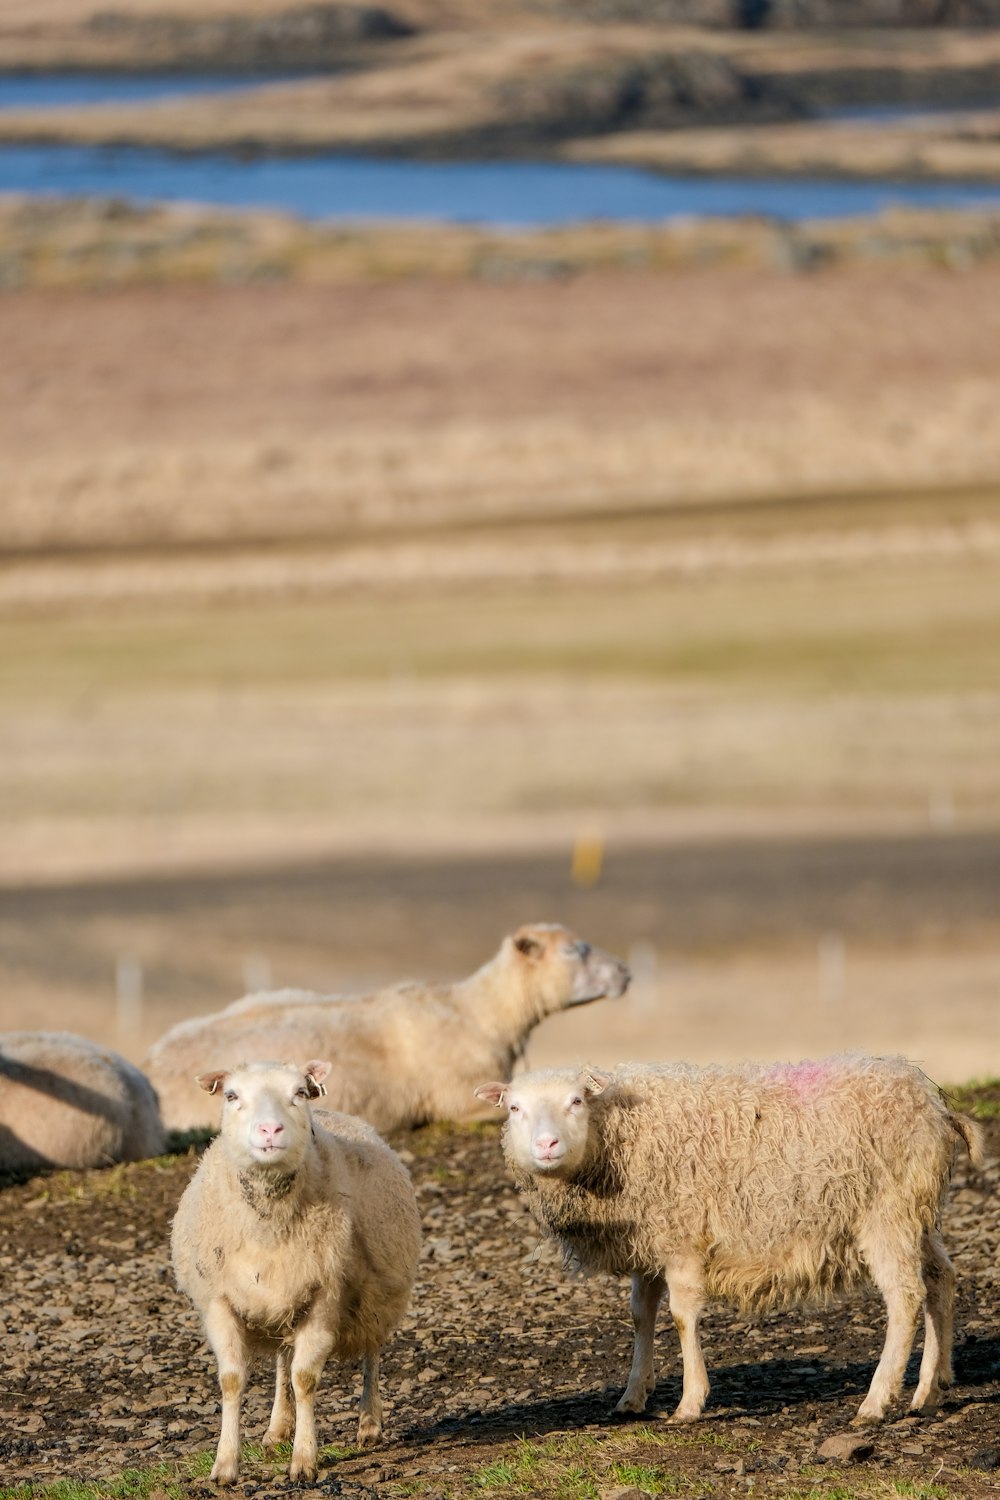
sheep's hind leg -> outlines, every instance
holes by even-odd
[[[887,1326],[884,1346],[867,1395],[854,1419],[856,1425],[882,1421],[889,1404],[901,1388],[906,1365],[912,1346],[920,1310],[925,1298],[925,1289],[920,1270],[920,1255],[915,1246],[901,1245],[883,1239],[876,1232],[860,1242],[872,1278],[884,1298],[887,1311]]]
[[[288,1371],[288,1355],[285,1349],[279,1349],[276,1360],[275,1394],[267,1430],[264,1436],[263,1447],[268,1450],[291,1437],[294,1425],[294,1412],[290,1394]]]
[[[654,1341],[656,1318],[666,1284],[660,1275],[649,1277],[635,1271],[632,1275],[630,1303],[632,1320],[635,1332],[632,1364],[626,1390],[614,1409],[615,1413],[641,1413],[645,1408],[648,1397],[655,1387],[654,1360]]]
[[[681,1401],[672,1416],[674,1421],[692,1421],[701,1416],[710,1387],[700,1342],[699,1322],[706,1300],[702,1266],[696,1259],[688,1258],[668,1266],[666,1276],[669,1289],[669,1306],[681,1343],[683,1382]]]
[[[953,1382],[952,1356],[955,1274],[941,1238],[935,1229],[925,1233],[922,1249],[922,1268],[926,1290],[925,1313],[925,1338],[918,1382],[911,1404],[912,1410],[926,1414],[933,1412],[939,1404],[941,1390]]]
[[[215,1461],[210,1477],[221,1486],[232,1485],[238,1477],[240,1456],[240,1410],[247,1374],[247,1353],[242,1329],[225,1301],[219,1298],[209,1306],[205,1316],[206,1333],[217,1362],[222,1401],[222,1418],[220,1438]]]
[[[321,1373],[333,1343],[333,1337],[320,1321],[311,1324],[307,1322],[300,1329],[296,1338],[291,1361],[291,1382],[295,1403],[295,1430],[289,1476],[292,1481],[314,1481],[317,1474],[317,1450],[314,1409],[315,1393]]]
[[[380,1365],[380,1351],[376,1350],[365,1354],[363,1362],[363,1383],[357,1435],[357,1444],[361,1447],[373,1446],[381,1437],[382,1429],[382,1406],[379,1391]]]

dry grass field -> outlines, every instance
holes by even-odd
[[[997,270],[849,267],[800,277],[761,271],[597,271],[552,284],[421,278],[386,284],[198,287],[13,294],[0,303],[4,553],[0,570],[0,876],[4,883],[2,1024],[74,1024],[136,1053],[174,1018],[228,1001],[265,965],[274,981],[348,990],[413,974],[451,978],[481,963],[507,928],[526,918],[570,918],[596,940],[631,954],[640,972],[631,1000],[538,1036],[539,1061],[575,1046],[593,1055],[809,1052],[846,1044],[904,1048],[950,1079],[1000,1068],[992,833],[1000,822],[1000,462]],[[113,975],[122,957],[142,963],[146,1006],[136,1034],[121,1035]],[[589,890],[569,878],[579,840],[601,844],[605,869]]]

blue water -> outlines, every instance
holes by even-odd
[[[89,72],[60,74],[20,74],[0,73],[0,109],[23,109],[102,104],[145,102],[179,96],[236,91],[289,80],[289,75],[175,74],[135,75],[111,73]]]
[[[0,192],[70,196],[112,196],[143,203],[187,201],[233,208],[269,207],[314,220],[405,220],[432,219],[520,227],[540,227],[596,219],[643,223],[686,216],[762,215],[788,220],[868,214],[894,204],[930,206],[1000,205],[1000,186],[669,177],[624,167],[530,162],[425,162],[326,156],[245,159],[220,153],[185,155],[135,148],[55,146],[0,146]]]

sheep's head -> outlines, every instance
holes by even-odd
[[[541,923],[522,926],[506,941],[510,961],[519,972],[525,988],[536,997],[540,1016],[604,998],[616,998],[624,993],[630,981],[630,971],[621,960],[579,938],[567,928],[554,924]]]
[[[331,1068],[330,1062],[312,1060],[301,1069],[290,1063],[248,1063],[231,1070],[200,1074],[197,1081],[205,1091],[222,1096],[221,1132],[227,1152],[239,1170],[260,1169],[292,1173],[297,1169],[307,1149],[312,1129],[310,1101],[326,1093],[323,1083]]]
[[[586,1162],[590,1137],[590,1100],[604,1092],[613,1081],[612,1076],[593,1068],[538,1071],[521,1075],[509,1083],[485,1083],[475,1089],[476,1098],[507,1110],[507,1122],[504,1134],[504,1150],[513,1166],[537,1176],[573,1177]]]

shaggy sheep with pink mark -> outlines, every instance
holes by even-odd
[[[507,1162],[538,1223],[560,1241],[568,1260],[585,1269],[630,1276],[635,1341],[631,1372],[617,1412],[642,1412],[655,1385],[653,1343],[657,1313],[664,1291],[680,1337],[684,1382],[675,1420],[697,1419],[710,1389],[699,1336],[699,1320],[709,1299],[724,1299],[750,1312],[827,1298],[866,1279],[875,1284],[887,1304],[887,1338],[858,1420],[880,1421],[899,1390],[922,1308],[926,1335],[912,1410],[930,1413],[952,1378],[952,1316],[955,1276],[937,1226],[957,1143],[978,1163],[983,1159],[980,1128],[949,1108],[936,1085],[905,1059],[844,1055],[814,1064],[699,1068],[683,1064],[548,1070],[478,1087],[476,1096],[508,1110],[503,1142]]]

